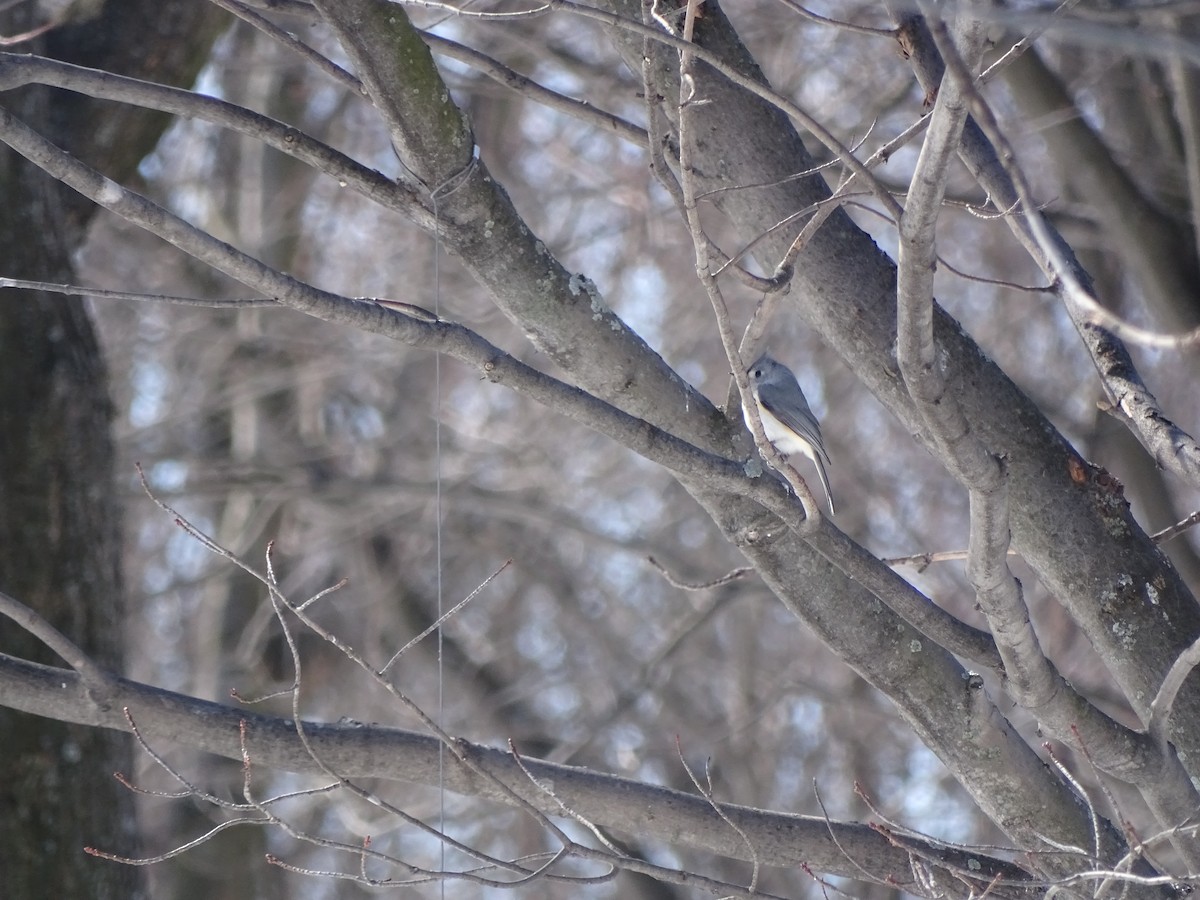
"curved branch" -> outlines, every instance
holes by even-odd
[[[302,161],[384,207],[409,217],[420,227],[433,230],[435,220],[414,191],[371,169],[291,126],[228,102],[189,91],[86,68],[42,57],[0,53],[0,91],[8,91],[31,83],[42,84],[90,96],[209,122],[259,140],[279,151]]]

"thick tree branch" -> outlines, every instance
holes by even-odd
[[[967,106],[957,83],[944,78],[911,183],[906,208],[899,222],[899,250],[897,268],[898,327],[897,360],[906,385],[935,445],[955,476],[973,490],[993,490],[1002,486],[999,462],[975,436],[938,360],[939,348],[935,345],[933,288],[937,261],[935,234],[950,169],[967,116]],[[977,65],[984,49],[985,27],[975,19],[954,30],[969,68]]]
[[[452,100],[433,63],[430,49],[406,17],[388,3],[356,0],[317,0],[314,5],[331,25],[355,67],[367,93],[384,122],[401,163],[427,194],[435,196],[455,186],[473,164],[475,145],[468,121]],[[399,84],[405,84],[403,92],[393,89]]]
[[[1200,629],[1195,602],[1179,578],[1133,521],[1125,502],[1100,480],[1087,477],[1088,469],[1033,404],[990,364],[955,324],[938,312],[935,323],[949,373],[962,388],[960,398],[987,444],[1006,454],[1012,493],[1011,514],[1015,544],[1052,592],[1063,600],[1107,661],[1129,699],[1142,716],[1166,671]],[[887,317],[890,264],[878,254],[878,266],[867,265],[875,249],[839,225],[817,236],[798,275],[821,273],[823,285],[848,283],[846,294],[824,288],[823,302],[800,308],[850,361],[870,388],[906,422],[912,417],[909,399],[896,391],[895,379],[871,360],[885,358],[890,341]],[[962,159],[1001,209],[1015,205],[1018,199],[992,148],[974,123],[966,125]],[[920,19],[903,19],[905,40],[923,88],[935,91],[943,68]],[[1200,731],[1182,723],[1199,721],[1200,696],[1189,684],[1178,699],[1187,712],[1175,717],[1176,741],[1188,748],[1188,759],[1200,758]],[[732,195],[724,206],[746,224],[775,212],[737,205]],[[791,201],[795,207],[812,202],[811,193]],[[857,260],[852,272],[838,261],[847,257]],[[1150,587],[1154,602],[1142,596],[1138,584]],[[1097,338],[1103,331],[1089,325],[1082,330]],[[720,148],[725,158],[737,151],[734,145]],[[753,132],[755,126],[743,123],[737,133]]]
[[[110,710],[99,709],[90,699],[76,672],[33,664],[0,654],[0,701],[6,706],[59,720],[125,731],[129,728],[122,710],[128,707],[150,744],[178,743],[232,759],[242,759],[240,728],[246,722],[247,748],[258,765],[302,773],[321,774],[288,720],[193,698],[117,678]],[[509,753],[458,740],[455,745],[470,759],[500,779],[524,801],[550,815],[561,815],[559,804],[531,784],[521,766],[545,783],[553,784],[556,795],[595,824],[648,838],[676,840],[685,845],[728,855],[737,851],[740,841],[730,839],[729,827],[704,798],[582,769],[525,759],[518,765]],[[722,804],[722,810],[751,840],[763,864],[793,867],[806,863],[823,872],[861,878],[865,870],[881,880],[892,877],[901,885],[911,881],[908,855],[868,826],[832,823],[823,818],[787,815]],[[503,803],[513,802],[486,781],[451,763],[441,773],[437,738],[381,726],[305,723],[305,731],[326,764],[346,778],[377,778],[432,785],[443,782],[450,791]],[[996,875],[1018,886],[1029,883],[1027,874],[1016,866],[986,856],[931,845],[925,849],[957,878],[976,879],[980,890]],[[1002,886],[1000,896],[1012,896],[1018,892]]]
[[[1173,749],[1159,754],[1148,735],[1127,731],[1084,701],[1045,659],[1034,632],[1018,581],[1008,567],[1009,519],[1007,482],[998,462],[970,433],[953,395],[947,395],[936,364],[931,331],[920,328],[922,296],[931,304],[933,244],[932,234],[946,169],[966,119],[967,105],[980,103],[972,78],[982,51],[982,27],[975,32],[975,40],[952,40],[943,22],[932,25],[932,35],[948,65],[926,143],[916,169],[906,220],[914,210],[925,209],[926,213],[902,224],[899,277],[900,361],[907,381],[910,371],[920,375],[909,387],[942,452],[953,461],[959,477],[971,490],[971,546],[968,571],[1001,653],[1015,700],[1037,714],[1041,723],[1062,741],[1083,749],[1100,769],[1137,785],[1165,830],[1187,820],[1200,801]],[[1183,838],[1173,841],[1192,869],[1200,862]],[[937,146],[941,153],[927,153],[937,136],[946,135]],[[951,130],[940,125],[949,118],[953,123]]]

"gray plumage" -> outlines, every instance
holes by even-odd
[[[812,411],[795,376],[791,370],[764,353],[747,370],[767,439],[785,456],[801,452],[814,463],[829,504],[830,514],[836,514],[826,469],[831,463],[823,444],[819,423]]]

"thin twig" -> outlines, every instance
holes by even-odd
[[[759,878],[761,865],[758,853],[746,832],[733,821],[716,800],[711,774],[710,760],[706,760],[705,769],[705,784],[702,785],[686,760],[678,737],[676,737],[676,755],[693,785],[708,802],[718,816],[741,840],[752,857],[752,873],[748,888],[751,893],[756,892]]]
[[[659,572],[669,584],[679,589],[691,592],[705,591],[731,582],[752,574],[756,571],[751,567],[738,567],[715,579],[705,582],[686,582],[679,579],[670,572],[652,556],[648,556],[646,561]]]
[[[1151,540],[1155,543],[1160,545],[1173,539],[1200,522],[1200,509],[1189,515],[1179,522],[1151,535]]]
[[[587,102],[575,99],[550,89],[519,73],[481,52],[429,31],[420,31],[422,39],[437,53],[467,64],[507,88],[533,101],[591,126],[602,132],[610,133],[639,147],[645,147],[647,143],[646,131],[616,115],[599,109]]]
[[[352,74],[313,48],[296,38],[294,34],[279,27],[263,16],[250,9],[247,4],[236,0],[209,0],[214,4],[247,22],[273,40],[290,49],[334,81],[359,96],[365,95],[362,82]]]
[[[814,13],[802,6],[795,0],[779,0],[787,7],[804,19],[819,24],[834,27],[838,29],[855,33],[878,37],[884,37],[894,39],[897,31],[895,28],[875,28],[830,18]]]
[[[876,875],[866,870],[855,857],[843,847],[837,835],[823,799],[820,793],[817,778],[812,779],[813,791],[831,840],[851,866],[862,874],[867,882],[878,883],[882,880]]]
[[[419,634],[414,637],[394,654],[380,670],[380,674],[385,674],[407,651],[425,638],[439,629],[478,596],[488,584],[514,563],[511,557],[486,578],[464,598],[438,618]],[[299,608],[303,609],[308,604],[304,604]]]
[[[553,786],[538,778],[526,767],[522,756],[518,751],[514,742],[510,738],[508,745],[511,757],[525,775],[534,786],[557,805],[563,815],[575,821],[593,834],[596,839],[616,857],[624,857],[628,855],[611,842],[596,825],[573,809],[560,797],[555,793]],[[574,844],[570,841],[565,841],[564,847]]]
[[[158,294],[110,290],[74,285],[0,277],[0,289],[21,289],[89,298],[127,300],[209,308],[260,308],[281,306],[275,299],[266,298],[207,299]]]
[[[409,710],[447,747],[453,758],[474,774],[486,780],[551,832],[566,837],[549,819],[495,775],[471,761],[454,738],[448,734],[414,702],[338,637],[311,619],[301,606],[293,604],[279,590],[274,577],[270,548],[268,548],[268,574],[263,575],[196,527],[185,517],[153,494],[139,468],[143,488],[154,503],[173,517],[177,524],[209,550],[234,564],[266,587],[292,656],[295,677],[293,683],[293,728],[307,755],[323,772],[360,798],[424,830],[455,849],[493,865],[512,870],[523,877],[529,870],[491,858],[420,821],[338,773],[322,760],[311,740],[298,704],[302,661],[292,633],[282,612],[286,610],[297,617],[305,626],[334,646]],[[475,878],[494,886],[501,886],[505,883]],[[456,872],[458,878],[467,877]]]
[[[1018,57],[1027,51],[1054,21],[1079,3],[1079,0],[1063,0],[1044,23],[1036,26],[1028,31],[994,62],[979,75],[979,83],[987,84],[1006,67]]]
[[[969,550],[950,550],[948,551],[933,551],[901,557],[885,558],[881,560],[886,566],[895,567],[908,565],[916,567],[918,572],[922,572],[934,563],[967,560]],[[1010,548],[1007,552],[1007,556],[1014,557],[1020,556],[1017,550]]]

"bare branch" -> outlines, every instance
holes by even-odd
[[[896,29],[874,28],[825,17],[812,12],[794,0],[780,0],[787,8],[798,14],[802,18],[819,24],[828,25],[843,30],[871,36],[894,38],[896,33]]]
[[[36,611],[0,591],[0,615],[4,615],[39,640],[75,670],[86,685],[89,697],[98,705],[106,709],[111,702],[111,695],[116,685],[115,676],[99,665],[77,645]]]
[[[706,761],[705,774],[705,784],[701,783],[687,762],[677,737],[676,742],[677,756],[685,771],[694,786],[709,802],[713,809],[745,845],[753,863],[752,873],[748,888],[750,894],[757,893],[761,864],[756,851],[747,834],[725,815],[715,797],[715,791],[712,783],[711,770]]]
[[[1005,219],[1013,232],[1045,274],[1055,284],[1093,360],[1108,395],[1126,415],[1135,434],[1159,464],[1194,485],[1200,486],[1200,444],[1166,417],[1144,383],[1124,346],[1110,328],[1110,318],[1094,295],[1091,279],[1066,243],[1041,212],[1028,181],[1016,163],[1016,155],[986,101],[970,82],[970,76],[956,57],[943,55],[947,68],[962,85],[974,119],[990,147],[978,140],[966,143],[963,156],[994,202],[1001,208],[1018,205],[1022,213]],[[918,52],[912,60],[924,77],[930,75],[930,61],[921,59]]]
[[[986,84],[1014,60],[1031,48],[1036,41],[1046,30],[1054,19],[1047,19],[1044,23],[1031,29],[1018,40],[1012,46],[981,73],[978,81],[982,84]],[[1058,17],[1078,4],[1079,0],[1063,0],[1056,9],[1053,15]]]
[[[481,72],[498,83],[531,100],[595,128],[602,133],[611,133],[639,147],[645,147],[647,142],[646,131],[620,117],[597,108],[589,103],[572,98],[547,88],[511,69],[483,53],[429,31],[421,31],[421,37],[435,52],[464,63]]]
[[[415,192],[376,171],[364,166],[293,127],[227,102],[188,91],[94,70],[40,57],[0,53],[0,91],[7,91],[29,83],[45,84],[94,97],[210,122],[257,139],[279,151],[302,161],[384,207],[402,213],[424,229],[433,230],[434,219]]]
[[[1200,522],[1200,510],[1197,510],[1186,517],[1177,523],[1151,535],[1152,540],[1157,544],[1161,544],[1174,539],[1184,532]]]
[[[387,663],[379,670],[381,674],[385,674],[403,655],[406,651],[440,628],[448,621],[456,615],[478,596],[481,591],[512,564],[513,560],[509,559],[493,572],[469,594],[436,619],[424,630],[414,637],[395,653]],[[308,604],[302,604],[299,609],[303,610]]]
[[[268,19],[254,12],[249,8],[249,4],[235,0],[209,0],[214,4],[240,18],[279,43],[291,50],[335,82],[359,96],[365,92],[360,80],[311,47],[299,40],[291,33],[277,26]]]
[[[0,289],[15,289],[30,290],[74,296],[102,299],[127,300],[209,308],[254,308],[279,307],[278,301],[268,298],[207,299],[111,290],[72,285],[0,277]]]
[[[1147,724],[1147,731],[1165,752],[1168,748],[1167,728],[1172,716],[1175,699],[1185,679],[1200,663],[1200,638],[1199,638],[1180,654],[1164,679],[1162,685],[1151,704],[1151,714]]]
[[[173,740],[232,759],[241,759],[240,724],[246,722],[246,746],[260,764],[295,772],[321,774],[301,744],[289,719],[265,716],[118,678],[113,698],[114,710],[100,710],[92,703],[80,678],[74,672],[30,663],[0,653],[0,703],[26,712],[78,723],[127,731],[128,725],[118,708],[132,709],[148,741]],[[523,765],[539,779],[554,784],[558,795],[596,824],[650,837],[667,828],[691,846],[728,853],[728,828],[703,798],[580,769],[525,759]],[[313,745],[319,748],[324,761],[347,778],[374,777],[437,785],[440,741],[433,737],[379,726],[311,724],[305,726]],[[763,812],[746,807],[728,805],[723,808],[753,840],[764,865],[793,866],[805,861],[833,874],[855,875],[829,840],[823,819]],[[528,779],[507,753],[456,739],[458,749],[549,815],[559,809],[528,783]],[[906,854],[896,854],[866,826],[839,824],[839,839],[857,858],[898,877],[907,872]],[[452,766],[444,770],[447,790],[509,803],[498,790]],[[1022,880],[1026,873],[1006,862],[970,855],[982,865],[981,878],[1004,872],[1009,879]],[[963,853],[955,862],[965,867],[969,856]]]
[[[692,583],[684,582],[673,575],[653,557],[648,557],[647,562],[657,570],[671,586],[687,591],[701,591],[708,590],[747,576],[755,572],[752,568],[740,567],[729,572],[716,579],[701,583]]]
[[[1144,736],[1127,731],[1077,695],[1053,668],[1040,649],[1019,585],[1005,562],[1009,539],[1007,484],[993,460],[990,478],[983,462],[986,451],[971,440],[964,421],[938,437],[948,455],[960,466],[960,475],[971,487],[971,550],[967,568],[982,608],[989,620],[1018,701],[1027,708],[1037,710],[1040,722],[1062,740],[1086,744],[1088,754],[1103,771],[1116,773],[1138,786],[1161,823],[1169,827],[1181,821],[1200,804],[1200,798],[1174,752],[1162,752]],[[932,25],[933,38],[947,63],[947,75],[939,92],[938,107],[950,96],[961,110],[960,127],[965,122],[966,102],[977,112],[982,101],[972,83],[972,72],[978,57],[949,36],[943,24]],[[931,395],[918,384],[911,389],[928,422],[944,427],[947,407],[958,408],[939,393]],[[937,376],[933,352],[931,331],[920,361],[922,380]],[[1178,843],[1176,847],[1195,869],[1200,863],[1200,857]],[[913,210],[918,178],[914,176],[914,191],[910,193],[909,211]],[[901,360],[905,359],[905,338],[901,337]],[[910,348],[908,366],[916,363]],[[901,287],[901,311],[906,307]],[[945,438],[958,439],[952,446]]]

